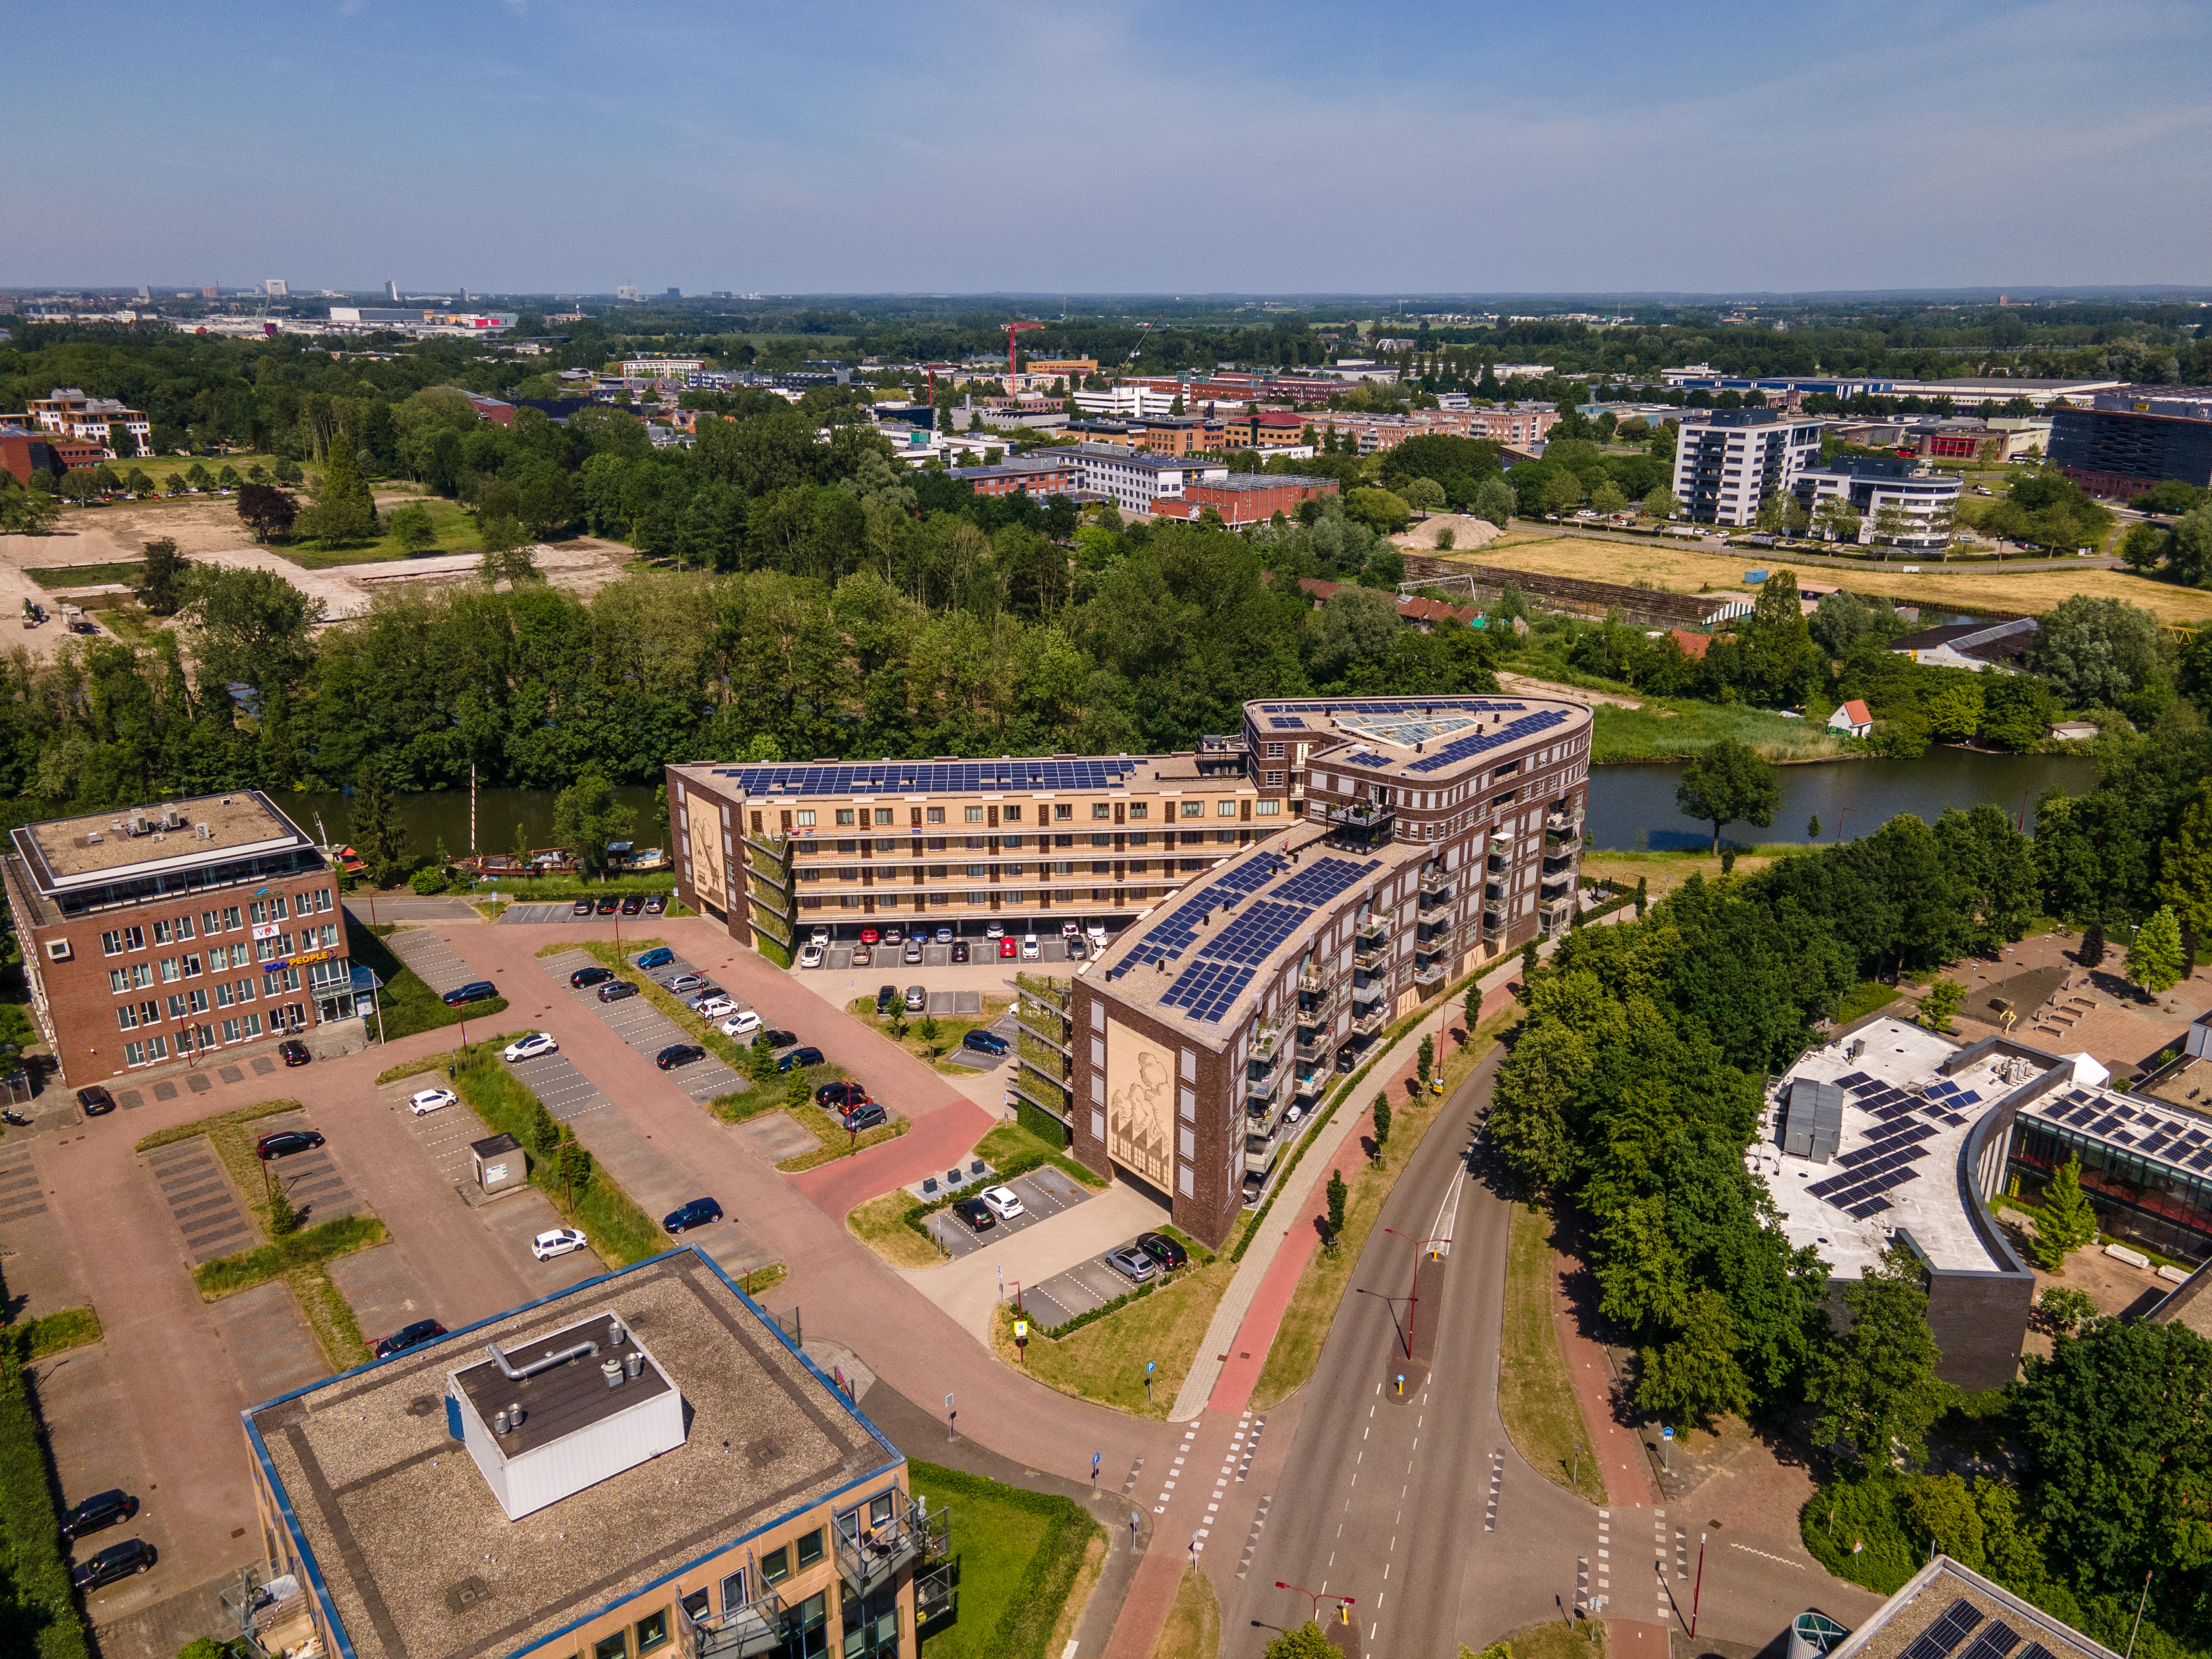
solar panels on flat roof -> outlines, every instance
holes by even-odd
[[[1981,1623],[1984,1614],[1961,1596],[1906,1648],[1900,1659],[1946,1659],[1972,1629]]]
[[[975,792],[996,788],[1067,790],[1103,790],[1119,787],[1139,769],[1139,761],[1130,757],[1065,761],[1018,758],[950,763],[886,761],[871,764],[744,766],[714,768],[715,775],[732,778],[747,794],[830,795],[900,792]]]
[[[1848,1212],[1853,1220],[1863,1220],[1892,1207],[1889,1199],[1876,1197],[1852,1207]]]
[[[1184,1007],[1189,1018],[1216,1024],[1256,975],[1254,969],[1225,962],[1200,961],[1186,969],[1162,1000],[1164,1005]]]
[[[1985,1625],[1967,1649],[1962,1659],[2006,1659],[2021,1638],[2008,1626],[1999,1619]]]
[[[1326,904],[1379,867],[1382,860],[1373,859],[1360,862],[1326,855],[1302,867],[1268,894],[1271,898],[1311,906]]]
[[[1376,768],[1387,767],[1393,763],[1390,757],[1370,750],[1361,750],[1345,757],[1346,763]]]
[[[1569,720],[1566,712],[1548,709],[1535,714],[1526,714],[1506,724],[1450,741],[1437,751],[1413,762],[1407,768],[1408,772],[1423,774],[1432,772],[1497,746],[1533,738]]]
[[[1855,1091],[1862,1089],[1874,1080],[1867,1074],[1860,1072],[1854,1072],[1837,1079],[1838,1085],[1847,1090]]]
[[[1306,725],[1304,720],[1295,715],[1288,716],[1270,716],[1269,726],[1273,730],[1306,730]]]

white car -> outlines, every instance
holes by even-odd
[[[409,1105],[412,1115],[425,1115],[457,1103],[458,1097],[454,1091],[441,1088],[431,1088],[417,1091],[410,1097]]]
[[[585,1248],[588,1243],[584,1233],[574,1228],[558,1228],[540,1233],[533,1238],[531,1248],[534,1257],[540,1261],[546,1261]]]
[[[737,1005],[733,1000],[725,996],[714,996],[708,999],[701,1004],[696,1012],[704,1019],[720,1019],[733,1015],[737,1011]]]
[[[1063,939],[1073,939],[1079,936],[1081,930],[1079,924],[1072,921],[1062,922],[1060,932]]]
[[[987,926],[985,936],[989,939],[995,939],[1001,938],[1006,934],[1003,924],[994,921]]]
[[[825,946],[830,943],[831,936],[829,927],[823,926],[817,926],[812,929],[810,937],[810,944]]]
[[[1285,1123],[1286,1127],[1297,1125],[1304,1115],[1305,1107],[1302,1103],[1294,1103],[1285,1114]]]
[[[1086,931],[1088,938],[1097,945],[1102,945],[1105,943],[1107,937],[1106,930],[1103,924],[1094,924],[1089,926]]]
[[[550,1034],[539,1032],[528,1035],[508,1045],[501,1053],[506,1062],[511,1063],[557,1053],[559,1045]]]
[[[1038,937],[1033,933],[1024,935],[1020,946],[1021,958],[1028,960],[1038,959],[1040,950]]]
[[[815,969],[822,966],[824,957],[824,946],[820,941],[812,941],[803,946],[799,955],[798,964],[801,969]]]
[[[720,1029],[724,1036],[735,1038],[750,1038],[759,1030],[762,1022],[757,1012],[748,1009],[733,1014],[723,1023]]]
[[[980,1195],[981,1201],[993,1214],[1003,1221],[1023,1216],[1025,1212],[1022,1201],[1010,1187],[998,1186],[985,1189]]]

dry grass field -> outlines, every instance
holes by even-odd
[[[2212,591],[2184,588],[2104,568],[2008,572],[2001,566],[1925,566],[1917,576],[1901,574],[1898,564],[1869,563],[1863,571],[1798,563],[1746,550],[1719,556],[1661,544],[1645,544],[1569,536],[1491,546],[1471,562],[1584,580],[1632,586],[1640,580],[1659,588],[1680,592],[1745,591],[1742,577],[1747,568],[1793,569],[1802,582],[1844,586],[1907,603],[1939,607],[1948,605],[2040,614],[2075,593],[2118,599],[2149,610],[2164,623],[2194,623],[2212,619]]]

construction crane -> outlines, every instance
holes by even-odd
[[[1004,325],[1008,334],[1008,374],[1018,373],[1016,351],[1018,332],[1025,330],[1040,330],[1048,325],[1041,322],[1030,321],[1014,321]]]

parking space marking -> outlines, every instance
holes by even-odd
[[[258,1232],[205,1137],[196,1137],[148,1153],[143,1163],[178,1228],[187,1255],[195,1265],[252,1247],[261,1242]]]
[[[642,994],[605,1004],[597,999],[597,987],[572,988],[573,998],[587,1003],[606,1025],[635,1051],[650,1058],[675,1043],[694,1040]],[[690,1098],[702,1103],[750,1086],[711,1050],[703,1058],[670,1070],[670,1080]],[[565,983],[572,973],[583,967],[599,964],[587,952],[569,950],[543,960],[547,971]],[[650,971],[669,978],[696,970],[678,957],[664,968]]]
[[[1049,1167],[1018,1177],[1009,1184],[1021,1201],[1024,1213],[1018,1218],[999,1219],[995,1226],[981,1234],[973,1231],[945,1209],[929,1218],[928,1229],[951,1256],[963,1256],[994,1245],[1091,1196],[1061,1172]],[[967,1197],[994,1182],[964,1180],[959,1188],[950,1189]]]
[[[46,1213],[49,1209],[38,1172],[32,1164],[28,1143],[16,1139],[0,1148],[0,1223],[15,1223]]]
[[[466,965],[437,933],[426,927],[403,927],[386,937],[386,943],[396,957],[441,997],[475,977]]]

